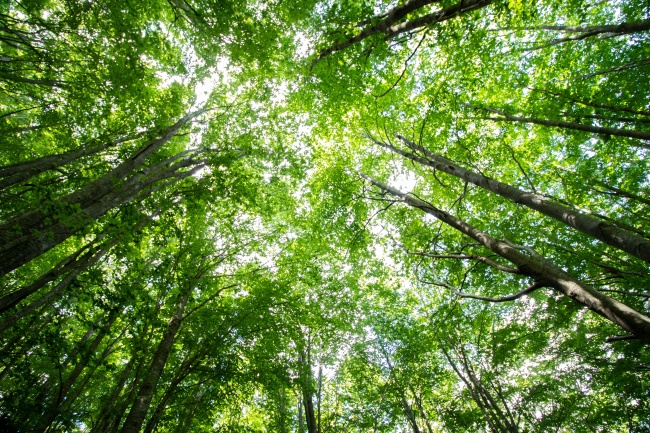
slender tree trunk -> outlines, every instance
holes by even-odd
[[[96,154],[121,143],[131,141],[140,137],[144,134],[142,133],[133,136],[121,138],[112,142],[93,147],[84,146],[64,153],[46,156],[29,161],[0,167],[0,190],[4,189],[23,182],[41,173],[67,165],[78,159]]]
[[[97,201],[78,211],[64,220],[48,227],[31,228],[29,234],[22,236],[14,236],[13,240],[6,243],[0,256],[0,276],[5,274],[19,267],[53,248],[73,235],[83,227],[102,216],[112,209],[135,200],[141,200],[159,189],[151,188],[154,183],[169,180],[161,185],[166,187],[194,174],[203,165],[198,165],[187,171],[177,171],[197,162],[189,158],[166,169],[155,172],[149,176],[145,174],[135,176],[127,181],[121,188],[103,196]]]
[[[302,365],[302,390],[303,404],[308,433],[317,433],[317,426],[313,404],[313,397],[311,385],[311,370],[310,343],[309,341],[306,355],[300,354],[300,361]]]
[[[576,130],[605,135],[617,136],[643,140],[647,141],[650,140],[650,132],[632,130],[606,127],[602,127],[558,120],[553,120],[530,117],[524,117],[512,115],[491,108],[481,107],[480,109],[498,114],[503,117],[487,117],[486,120],[499,121],[508,121],[513,122],[534,124],[565,129]],[[637,147],[650,148],[650,145],[644,144],[632,144]]]
[[[197,361],[198,361],[204,356],[202,351],[194,355],[183,360],[175,375],[156,407],[152,415],[146,425],[142,433],[151,433],[156,429],[157,425],[167,406],[169,399],[176,390],[180,384],[192,371]]]
[[[117,401],[135,364],[137,353],[136,351],[131,357],[127,364],[124,368],[116,384],[103,407],[99,420],[92,429],[92,433],[103,433],[107,432],[112,420],[117,415],[115,409]]]
[[[131,404],[135,401],[143,373],[145,375],[145,362],[138,360],[138,366],[129,391],[127,396],[119,401],[115,407],[114,414],[109,421],[107,429],[103,433],[114,433],[118,430],[128,408]]]
[[[561,44],[566,42],[579,41],[591,37],[600,35],[615,36],[644,32],[650,30],[650,19],[645,21],[633,23],[624,23],[616,25],[590,26],[579,27],[577,26],[542,26],[538,29],[559,31],[576,34],[568,37],[555,39],[547,43],[527,49],[527,51],[537,50]]]
[[[321,433],[321,412],[322,390],[322,366],[319,366],[318,380],[317,401],[317,433]]]
[[[542,196],[524,191],[512,186],[473,172],[402,137],[397,136],[412,148],[424,154],[426,158],[404,151],[384,142],[374,141],[379,145],[412,160],[467,181],[510,200],[514,203],[524,205],[565,224],[583,233],[650,263],[650,240],[637,234],[611,224],[607,224],[598,218],[580,212],[546,199]]]
[[[94,363],[91,370],[86,373],[83,380],[76,388],[74,392],[68,394],[66,401],[61,403],[60,408],[60,412],[68,411],[72,406],[76,400],[86,388],[86,386],[94,374],[97,369],[106,359],[112,352],[116,344],[124,335],[128,328],[124,328],[122,332],[111,342],[107,346]]]
[[[201,110],[187,115],[166,130],[162,136],[152,140],[143,145],[128,159],[109,172],[76,191],[57,201],[60,208],[76,209],[74,214],[62,219],[60,215],[50,214],[40,209],[34,209],[0,224],[0,276],[3,275],[57,245],[85,225],[107,212],[106,205],[129,202],[128,196],[116,201],[114,197],[126,187],[116,188],[118,184],[144,166],[148,158],[172,138],[188,121],[206,111]],[[146,177],[135,175],[130,182],[131,189],[140,183],[147,185]],[[20,259],[12,258],[18,253],[22,253]],[[161,170],[170,176],[174,174]],[[49,233],[42,232],[49,228]],[[106,196],[113,198],[107,200]]]
[[[312,62],[312,68],[322,59],[332,54],[343,50],[373,35],[382,33],[388,38],[393,38],[403,33],[418,29],[426,26],[430,26],[453,18],[461,14],[488,6],[493,0],[463,0],[453,5],[410,21],[399,23],[407,14],[435,2],[428,0],[416,0],[414,1],[408,1],[396,7],[385,15],[385,17],[375,24],[365,28],[359,34],[349,38],[343,42],[334,44],[321,52],[317,58]]]
[[[39,430],[48,430],[60,412],[65,403],[68,394],[81,374],[88,364],[91,359],[95,354],[101,342],[108,334],[113,323],[117,317],[116,312],[111,312],[105,325],[100,328],[97,334],[85,352],[84,356],[81,358],[72,371],[61,385],[55,399],[46,413],[38,429]]]
[[[0,322],[0,335],[8,328],[13,325],[19,320],[58,298],[64,291],[77,277],[82,271],[95,264],[117,244],[120,240],[115,240],[96,251],[94,250],[87,252],[83,259],[88,261],[87,265],[81,266],[74,269],[66,275],[47,293],[27,306]]]
[[[174,340],[182,322],[184,309],[188,299],[187,293],[183,292],[178,297],[176,314],[171,318],[163,335],[163,337],[153,357],[152,363],[148,372],[144,379],[139,391],[121,430],[121,433],[139,433],[147,413],[159,379],[162,373],[168,357],[171,351]]]
[[[194,415],[199,407],[199,406],[203,399],[206,394],[206,390],[199,390],[198,395],[195,402],[190,408],[189,412],[182,418],[183,420],[182,424],[178,425],[176,432],[179,433],[185,433],[189,431],[192,425],[194,419]],[[286,433],[285,431],[280,433]]]
[[[406,398],[403,388],[399,386],[400,399],[404,413],[414,433],[421,433],[415,416],[411,407]],[[383,346],[381,348],[388,367],[391,373],[395,370],[390,360],[388,353]]]
[[[593,288],[582,283],[561,269],[547,261],[540,258],[525,254],[510,242],[495,239],[483,232],[461,220],[409,194],[403,193],[391,187],[385,185],[365,175],[361,175],[382,190],[400,199],[408,205],[419,209],[435,217],[439,220],[475,240],[498,255],[514,264],[523,275],[531,277],[538,281],[543,282],[609,320],[646,344],[650,344],[650,319],[626,305],[597,291]]]
[[[490,429],[494,433],[518,433],[518,428],[515,424],[511,425],[508,420],[499,415],[500,409],[493,399],[487,398],[488,393],[476,377],[466,359],[458,355],[462,369],[453,360],[441,341],[439,340],[442,351],[452,368],[467,388],[473,400],[481,412]]]
[[[0,299],[0,314],[15,306],[27,297],[41,288],[50,282],[55,280],[59,277],[77,268],[87,266],[88,261],[83,257],[77,260],[82,253],[91,247],[91,244],[87,244],[62,260],[52,269],[43,275],[31,284],[23,287],[1,298]]]

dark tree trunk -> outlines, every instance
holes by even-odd
[[[138,134],[134,136],[122,138],[109,143],[93,147],[84,146],[61,154],[51,155],[46,156],[33,160],[1,167],[0,168],[0,190],[4,189],[23,182],[41,173],[67,165],[78,159],[96,154],[124,142],[132,141],[142,136],[144,134]]]
[[[650,132],[616,128],[596,126],[558,120],[554,120],[531,117],[524,117],[511,115],[496,109],[481,107],[480,109],[495,113],[503,117],[487,117],[486,120],[497,121],[507,121],[511,122],[535,124],[552,127],[589,132],[595,134],[624,137],[648,141],[650,138]],[[649,149],[650,145],[646,144],[633,144],[634,146]]]
[[[113,323],[118,316],[116,312],[111,312],[105,325],[101,327],[82,357],[65,380],[60,386],[56,397],[53,401],[50,407],[46,412],[45,416],[40,425],[39,430],[48,430],[65,404],[69,392],[72,388],[81,374],[95,354],[101,342],[108,334]]]
[[[135,200],[142,200],[160,188],[152,186],[156,183],[167,180],[160,187],[165,187],[177,182],[195,173],[203,165],[198,165],[187,171],[177,171],[183,168],[202,163],[190,159],[186,159],[170,167],[156,172],[148,176],[146,172],[129,179],[121,188],[103,196],[96,201],[89,204],[64,220],[47,227],[40,226],[30,228],[29,234],[22,236],[15,236],[12,241],[6,243],[0,256],[0,276],[5,274],[19,267],[53,248],[73,235],[83,227],[102,216],[112,209]]]
[[[175,170],[161,169],[147,177],[152,168],[142,170],[144,174],[137,175],[136,171],[145,165],[149,157],[166,143],[189,121],[206,110],[201,110],[187,115],[166,130],[162,136],[148,142],[142,146],[128,159],[109,172],[76,191],[58,200],[58,206],[64,209],[71,209],[73,213],[64,217],[37,209],[25,213],[0,224],[0,277],[59,244],[83,227],[116,206],[131,201],[145,187],[165,178],[174,176],[179,169],[189,166],[193,161],[187,158],[184,164],[174,164]],[[132,175],[122,187],[116,187]],[[160,164],[152,166],[157,168]]]
[[[0,324],[0,335],[8,328],[13,325],[19,320],[40,308],[50,303],[59,297],[65,290],[77,277],[82,271],[95,264],[115,246],[119,241],[115,240],[101,248],[97,247],[97,250],[93,249],[84,255],[81,260],[88,260],[86,265],[77,267],[66,275],[47,293],[40,298],[34,301],[17,312],[3,320]]]
[[[463,0],[453,5],[410,21],[399,23],[405,16],[412,12],[437,1],[423,0],[408,1],[398,6],[386,14],[386,16],[375,24],[365,28],[359,34],[349,38],[343,42],[334,44],[328,48],[320,52],[319,56],[313,61],[311,67],[313,68],[319,61],[332,54],[343,50],[373,35],[382,33],[387,38],[393,38],[403,33],[411,31],[427,26],[431,26],[444,21],[454,18],[460,14],[469,12],[489,5],[493,0]]]
[[[159,379],[162,373],[177,333],[182,322],[184,309],[189,296],[185,293],[181,293],[178,298],[176,314],[171,318],[165,331],[162,339],[153,357],[152,363],[145,377],[134,402],[121,430],[121,433],[138,433],[141,429],[155,391]]]

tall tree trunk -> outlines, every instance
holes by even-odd
[[[190,176],[202,167],[202,162],[190,159],[186,159],[178,163],[149,175],[145,169],[142,174],[137,175],[128,180],[121,188],[104,195],[96,201],[79,210],[74,214],[61,221],[47,227],[30,228],[29,234],[17,236],[10,242],[6,243],[0,254],[0,276],[5,274],[19,267],[53,248],[73,235],[88,224],[102,216],[112,209],[135,200],[142,200],[156,191],[159,187],[153,188],[154,183],[167,180],[160,187],[166,187],[183,179]],[[189,171],[177,171],[191,165],[195,165]]]
[[[0,324],[0,335],[8,328],[13,325],[19,320],[40,308],[52,302],[60,296],[65,290],[77,277],[82,271],[95,264],[115,246],[119,243],[119,240],[114,240],[101,248],[97,247],[97,250],[91,250],[81,259],[89,261],[86,265],[77,267],[62,278],[50,291],[12,315],[4,319]]]
[[[176,310],[176,313],[169,321],[160,343],[153,357],[152,363],[148,372],[144,379],[139,391],[121,430],[121,433],[138,433],[142,426],[150,405],[159,379],[162,373],[168,357],[171,351],[174,340],[182,322],[184,309],[188,299],[188,295],[185,291],[179,294]]]
[[[84,146],[60,154],[50,155],[24,162],[0,167],[0,190],[4,189],[23,182],[41,173],[61,167],[81,158],[93,155],[122,143],[134,140],[145,134],[140,133],[133,136],[124,137],[108,143],[93,147]]]
[[[439,340],[440,346],[447,360],[457,375],[465,385],[474,401],[481,412],[490,429],[494,433],[518,433],[519,429],[515,422],[505,415],[499,406],[475,374],[461,347],[462,354],[457,353],[461,367],[454,361],[444,346],[444,344]]]
[[[513,122],[534,124],[565,129],[576,130],[605,135],[617,136],[643,140],[647,141],[650,140],[650,132],[596,126],[558,120],[553,120],[530,117],[524,117],[512,115],[496,109],[485,107],[473,107],[500,115],[501,117],[487,117],[486,120],[499,121],[508,121]],[[646,148],[650,148],[649,144],[631,144],[637,147]]]
[[[579,231],[650,263],[650,240],[637,234],[611,224],[607,224],[601,220],[546,199],[536,194],[527,192],[471,171],[402,137],[397,136],[413,149],[422,153],[426,158],[399,149],[389,144],[377,141],[375,143],[385,148],[412,160],[467,181],[510,200],[514,203],[524,205],[565,224]]]
[[[44,418],[39,426],[38,430],[48,430],[60,412],[64,405],[70,391],[81,374],[88,364],[91,359],[95,354],[101,342],[108,334],[113,323],[118,316],[116,311],[112,311],[109,315],[107,322],[104,326],[100,327],[97,334],[85,352],[83,356],[75,366],[64,382],[60,386],[56,397],[46,411]]]
[[[410,21],[399,23],[405,16],[414,11],[437,1],[425,0],[411,0],[397,6],[392,10],[386,14],[386,16],[375,24],[367,27],[358,34],[349,38],[342,42],[334,44],[328,48],[320,52],[318,57],[311,64],[312,69],[319,61],[332,54],[341,51],[375,34],[383,33],[386,38],[393,38],[403,33],[411,31],[427,26],[431,26],[453,18],[461,14],[485,7],[491,4],[492,0],[463,0],[451,6],[423,16]]]
[[[122,373],[102,409],[100,418],[92,429],[92,433],[103,433],[107,432],[111,422],[117,414],[115,409],[117,401],[135,364],[137,352],[134,352],[129,361],[122,371]]]
[[[144,428],[143,433],[152,433],[156,428],[158,423],[166,408],[170,398],[180,384],[192,371],[197,361],[201,360],[204,355],[203,351],[200,352],[192,356],[187,356],[183,361],[177,370],[175,375],[156,407],[152,415]]]
[[[650,344],[650,319],[626,305],[597,291],[593,288],[580,282],[568,273],[547,261],[540,258],[522,253],[515,245],[510,242],[495,239],[483,232],[461,220],[409,194],[400,191],[379,182],[366,175],[361,175],[383,191],[401,199],[405,203],[412,207],[417,208],[435,217],[439,220],[475,240],[498,255],[514,264],[521,274],[532,278],[537,282],[542,282],[547,286],[555,289],[609,320],[646,344]]]
[[[414,433],[421,433],[414,413],[411,406],[407,400],[404,392],[404,388],[398,385],[401,405],[405,415]],[[381,347],[382,353],[391,374],[394,372],[394,368],[388,353],[382,345]]]
[[[0,299],[0,313],[3,313],[16,305],[33,293],[37,291],[48,283],[73,270],[80,267],[87,267],[88,260],[83,257],[77,260],[82,253],[91,247],[92,244],[87,244],[63,259],[52,269],[44,274],[32,283],[6,295]]]
[[[124,197],[116,201],[115,196],[125,195],[120,191],[131,191],[131,195],[135,195],[133,188],[140,184],[145,185],[152,182],[147,180],[145,175],[135,175],[127,183],[128,187],[116,188],[116,185],[121,184],[128,176],[132,175],[147,162],[148,158],[172,138],[189,121],[206,110],[200,110],[185,116],[167,129],[163,135],[144,144],[132,156],[109,172],[76,191],[58,200],[58,206],[64,209],[73,209],[75,213],[64,217],[38,209],[34,209],[0,224],[0,276],[20,266],[33,258],[54,247],[77,231],[118,204],[130,201],[129,197]],[[168,177],[175,174],[162,169],[160,172],[166,173]],[[20,259],[13,259],[16,254]],[[47,228],[50,233],[44,233]],[[177,170],[183,166],[177,166]]]
[[[311,366],[310,341],[308,343],[307,354],[299,354],[299,360],[301,364],[302,372],[302,384],[301,386],[302,390],[303,404],[308,433],[317,433],[317,426],[313,404],[313,396],[311,380],[312,379]]]

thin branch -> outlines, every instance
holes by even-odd
[[[637,339],[639,338],[633,335],[623,335],[619,336],[607,337],[605,341],[608,342],[620,341],[627,340],[632,340]]]
[[[414,252],[406,250],[407,254],[416,255],[433,258],[449,259],[468,260],[475,260],[486,264],[498,270],[509,273],[516,274],[521,274],[520,270],[502,265],[488,258],[483,256],[473,255],[451,254],[435,254],[420,252]]]
[[[445,287],[451,291],[456,295],[463,298],[476,299],[496,303],[508,302],[513,301],[544,287],[549,287],[548,283],[544,281],[536,281],[524,290],[515,294],[499,298],[493,298],[477,295],[461,293],[454,289],[451,285],[441,282],[435,282],[423,281],[423,283],[428,284]]]
[[[393,85],[389,87],[386,91],[379,95],[374,97],[381,98],[385,96],[397,86],[399,82],[403,79],[407,70],[408,64],[417,52],[425,39],[427,35],[426,30],[425,32],[414,50],[405,61],[402,71],[400,75]]]

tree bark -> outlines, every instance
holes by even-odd
[[[81,374],[88,364],[90,360],[95,354],[101,342],[108,334],[113,323],[118,316],[116,312],[111,312],[105,325],[101,327],[82,357],[59,388],[56,398],[52,403],[46,413],[38,430],[48,430],[58,415],[62,407],[65,405],[68,394]]]
[[[196,362],[200,360],[204,355],[203,351],[200,352],[183,360],[175,375],[156,407],[152,415],[144,428],[143,433],[151,433],[155,430],[160,419],[166,408],[170,398],[180,384],[192,371]]]
[[[13,307],[30,295],[46,285],[46,284],[75,269],[80,267],[85,269],[88,265],[88,261],[85,256],[79,259],[79,256],[85,251],[91,247],[91,244],[87,244],[62,260],[51,270],[44,274],[31,284],[23,287],[1,298],[0,299],[0,314]]]
[[[385,185],[366,175],[360,175],[382,190],[398,198],[403,202],[433,216],[439,220],[473,239],[500,256],[514,264],[523,275],[531,277],[536,281],[542,281],[567,296],[607,319],[634,336],[646,344],[650,344],[650,319],[626,305],[597,291],[593,288],[580,282],[569,274],[546,260],[523,253],[509,241],[498,240],[457,218],[412,195]]]
[[[156,351],[153,356],[152,363],[147,374],[144,379],[139,391],[121,430],[121,433],[138,433],[141,429],[155,391],[157,385],[169,355],[171,351],[174,340],[182,322],[183,314],[188,298],[187,293],[183,292],[179,295],[177,303],[176,313],[169,321],[166,329]]]
[[[133,136],[121,138],[112,142],[89,148],[85,146],[59,154],[46,156],[25,162],[0,167],[0,190],[7,188],[25,181],[41,173],[67,165],[80,158],[93,155],[115,146],[121,143],[131,141],[140,137],[144,134],[142,133]]]
[[[487,117],[486,120],[499,121],[508,121],[512,122],[536,124],[540,125],[565,129],[576,130],[605,135],[618,136],[648,141],[650,138],[650,132],[632,130],[588,125],[578,123],[555,120],[544,119],[532,117],[524,117],[512,115],[491,108],[481,107],[480,109],[498,114],[503,117]],[[650,146],[645,144],[632,144],[637,147],[650,148]]]
[[[328,48],[320,52],[319,56],[312,62],[311,69],[321,60],[330,55],[343,50],[375,34],[383,33],[386,38],[393,38],[403,33],[427,26],[431,26],[438,23],[451,19],[460,14],[478,9],[489,5],[493,0],[463,0],[453,5],[435,12],[413,20],[399,24],[397,23],[410,13],[427,5],[438,2],[439,1],[421,0],[412,0],[396,7],[385,15],[385,17],[375,24],[365,28],[358,35],[350,37],[343,42],[334,44]]]
[[[34,209],[0,224],[0,277],[46,251],[54,247],[93,220],[107,212],[110,208],[130,200],[127,196],[120,200],[113,200],[127,187],[117,188],[130,175],[145,164],[149,157],[166,143],[188,122],[206,110],[200,110],[188,114],[167,129],[163,135],[144,144],[128,159],[109,172],[85,186],[57,201],[59,207],[64,208],[75,209],[75,213],[66,218],[67,222],[61,221],[61,216],[38,209]],[[132,188],[139,183],[146,185],[145,176],[137,174],[125,183]],[[136,191],[131,190],[131,194],[135,195]],[[44,233],[45,229],[49,229],[49,233]],[[170,177],[174,173],[168,173]]]
[[[96,263],[114,247],[119,241],[115,240],[97,251],[89,251],[82,259],[88,261],[86,265],[77,267],[65,276],[47,293],[19,311],[8,317],[0,323],[0,335],[8,328],[24,317],[32,313],[36,310],[53,301],[61,295],[64,291],[76,278],[81,272]]]
[[[539,195],[527,192],[471,171],[402,137],[397,136],[413,149],[422,153],[426,158],[399,149],[389,144],[377,141],[374,142],[391,151],[399,154],[407,158],[464,180],[501,196],[517,204],[524,205],[565,224],[581,232],[643,260],[650,263],[650,240],[637,234],[611,224],[607,224],[599,219],[548,200]]]
[[[576,35],[563,38],[558,38],[544,44],[527,49],[526,51],[532,51],[554,46],[567,42],[583,40],[598,35],[619,36],[629,34],[644,32],[650,30],[650,19],[645,21],[633,23],[624,23],[616,25],[590,26],[542,26],[538,29],[560,31],[568,33],[579,33]]]
[[[151,187],[156,183],[171,178],[171,182],[163,183],[164,187],[190,176],[203,166],[199,164],[187,171],[177,171],[198,162],[188,158],[170,167],[151,174],[146,170],[132,177],[120,188],[103,195],[94,202],[86,203],[86,206],[64,220],[55,223],[46,227],[42,224],[34,223],[35,227],[30,227],[25,235],[14,235],[12,240],[7,240],[0,254],[0,277],[30,261],[53,248],[73,235],[88,224],[102,216],[112,209],[135,200],[141,200],[157,190]]]

